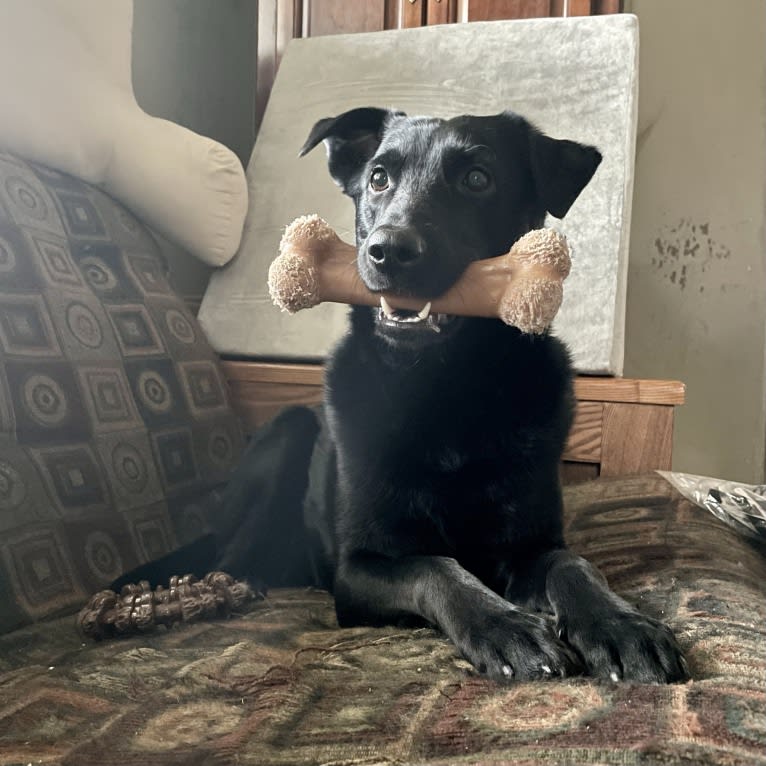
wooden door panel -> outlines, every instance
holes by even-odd
[[[433,0],[386,0],[385,5],[385,29],[397,29],[418,27],[426,24],[427,5]]]
[[[397,9],[398,17],[396,21],[391,26],[391,28],[410,28],[422,26],[426,23],[426,14],[427,0],[391,0],[391,4]]]
[[[431,25],[451,23],[457,21],[457,10],[458,0],[427,0],[426,13],[427,24]]]
[[[367,0],[352,2],[345,0],[303,0],[302,14],[303,18],[302,36],[309,37],[333,34],[367,32],[384,30],[386,23],[386,0]]]
[[[512,19],[546,17],[551,14],[551,0],[460,0],[458,4],[458,20],[463,21],[487,21]]]
[[[256,128],[260,123],[279,63],[285,47],[291,38],[348,33],[365,32],[467,21],[485,21],[555,16],[596,14],[615,13],[621,10],[622,0],[258,0],[258,36],[256,94]]]
[[[260,124],[283,52],[288,42],[301,34],[301,0],[262,0],[258,5],[257,56],[256,97],[256,130]]]
[[[449,10],[458,0],[356,0],[352,2],[345,0],[291,0],[297,7],[302,20],[300,36],[309,37],[342,33],[372,32],[387,29],[408,28],[421,26],[426,23],[426,13],[430,4],[435,6],[434,12],[444,11],[445,15],[442,24],[455,19],[449,17]]]
[[[429,0],[428,13],[428,23],[445,23],[441,21],[431,21],[432,13],[444,17],[444,10],[433,6],[452,3],[456,6],[448,21],[484,21],[546,17],[551,16],[581,16],[621,12],[621,0]]]
[[[622,12],[622,0],[591,0],[591,14],[594,15],[618,13]]]
[[[591,14],[591,0],[569,0],[568,4],[567,4],[560,15],[564,15],[564,10],[566,11],[566,15],[574,17],[575,16],[586,16]]]

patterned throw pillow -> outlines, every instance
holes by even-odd
[[[207,531],[216,487],[225,481],[242,450],[242,436],[237,419],[230,410],[217,359],[195,319],[169,287],[158,246],[146,228],[126,210],[98,189],[75,179],[0,152],[0,632],[57,612],[76,609],[91,593],[129,569],[191,541]]]

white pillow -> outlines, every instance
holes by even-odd
[[[132,210],[141,220],[209,265],[219,266],[227,262],[238,249],[247,208],[247,188],[243,169],[236,155],[221,144],[168,121],[147,115],[136,103],[131,81],[132,0],[3,0],[0,15],[0,148],[97,184]]]

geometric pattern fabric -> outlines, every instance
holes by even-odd
[[[165,553],[203,533],[215,508],[216,488],[224,482],[241,452],[243,441],[238,421],[231,411],[217,361],[195,318],[169,286],[161,253],[151,234],[132,214],[93,185],[0,152],[0,632],[41,617],[79,607],[88,594],[130,568]]]

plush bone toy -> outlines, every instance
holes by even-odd
[[[454,286],[430,304],[430,312],[468,316],[495,317],[528,333],[541,334],[550,325],[560,306],[563,293],[562,284],[571,269],[568,248],[565,237],[550,229],[539,229],[522,236],[505,255],[473,262]],[[419,311],[424,310],[423,299],[370,292],[361,281],[356,266],[357,252],[355,247],[340,240],[330,226],[316,215],[300,217],[287,227],[281,241],[279,255],[270,266],[268,280],[271,297],[277,306],[291,313],[326,301]]]

